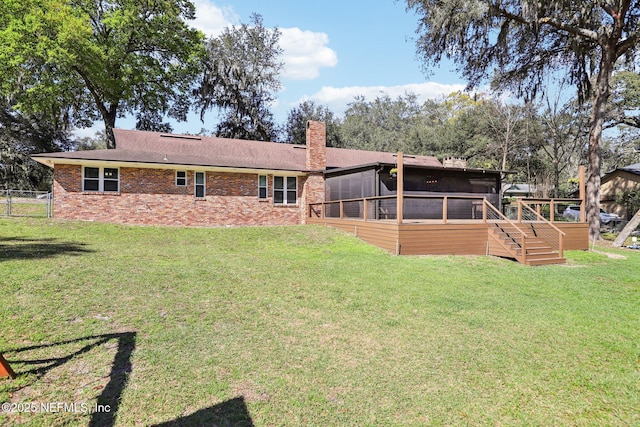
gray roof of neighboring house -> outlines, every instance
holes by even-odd
[[[638,175],[640,175],[640,163],[636,163],[625,167],[619,168],[621,170],[632,173]]]
[[[528,184],[518,183],[514,183],[512,184],[503,184],[503,193],[514,194],[528,194],[535,193],[536,187]]]
[[[640,175],[640,163],[635,163],[637,164],[632,164],[624,167],[618,168],[606,173],[601,180],[601,185],[609,181],[615,177],[617,172],[621,171],[634,174],[636,175]]]
[[[145,131],[114,129],[116,140],[116,149],[108,150],[96,150],[38,154],[31,156],[37,160],[49,160],[55,164],[57,159],[66,159],[172,165],[170,164],[198,166],[295,171],[306,171],[306,146],[270,142],[252,141],[203,136],[174,135]],[[346,167],[375,162],[388,163],[396,162],[395,153],[378,152],[327,147],[327,168]],[[443,166],[434,156],[411,156],[404,159],[406,165],[434,166]]]

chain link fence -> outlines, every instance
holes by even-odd
[[[53,194],[49,192],[40,191],[18,190],[0,190],[0,216],[14,216],[37,217],[44,217],[51,218],[52,214]]]

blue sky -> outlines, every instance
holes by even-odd
[[[279,27],[282,33],[280,41],[283,49],[284,73],[281,80],[283,87],[272,110],[278,123],[284,123],[289,111],[307,98],[327,106],[339,116],[357,94],[372,100],[384,91],[394,98],[406,91],[416,93],[421,100],[436,98],[464,88],[465,82],[453,71],[451,64],[444,64],[427,77],[423,72],[416,56],[414,40],[418,19],[413,13],[405,11],[405,2],[390,0],[376,2],[366,1],[327,0],[320,2],[281,0],[259,1],[253,0],[195,0],[197,19],[191,24],[209,36],[216,36],[227,26],[249,21],[252,13],[262,14],[265,27]],[[173,123],[175,133],[197,132],[203,127],[210,130],[215,129],[215,113],[205,116],[205,123],[201,123],[198,115],[194,114],[187,123]],[[131,119],[118,119],[116,126],[131,129],[136,123]]]
[[[282,31],[281,42],[284,52],[285,71],[282,80],[283,88],[273,109],[277,121],[284,121],[290,109],[298,105],[306,97],[328,106],[339,115],[356,94],[373,98],[383,90],[394,97],[407,91],[417,92],[423,99],[462,89],[466,83],[445,65],[434,71],[432,76],[425,76],[416,57],[414,40],[418,19],[414,14],[405,11],[405,2],[385,0],[379,2],[334,0],[311,2],[285,0],[255,1],[196,0],[198,18],[193,24],[208,35],[217,35],[226,25],[248,22],[252,13],[262,14],[265,27],[277,27]]]

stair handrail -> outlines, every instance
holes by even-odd
[[[526,241],[528,235],[519,227],[492,204],[486,199],[483,199],[484,207],[484,220],[486,223],[487,217],[486,212],[490,210],[497,214],[498,218],[512,226],[520,234],[521,242],[521,256],[522,258],[521,263],[525,264],[527,256]]]
[[[524,207],[529,211],[534,214],[537,219],[546,225],[547,225],[553,230],[558,233],[558,252],[560,257],[563,258],[563,241],[566,233],[561,230],[551,222],[546,219],[530,206],[522,201],[522,199],[518,199],[519,211]],[[555,243],[554,241],[549,243]]]
[[[564,236],[567,234],[564,232],[548,220],[541,215],[539,213],[526,203],[520,199],[519,198],[518,203],[525,207],[530,211],[535,214],[538,219],[543,222],[547,223],[556,231]]]

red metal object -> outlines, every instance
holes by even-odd
[[[9,377],[13,379],[17,376],[16,375],[15,373],[12,369],[9,364],[3,356],[1,352],[0,354],[0,378]]]

